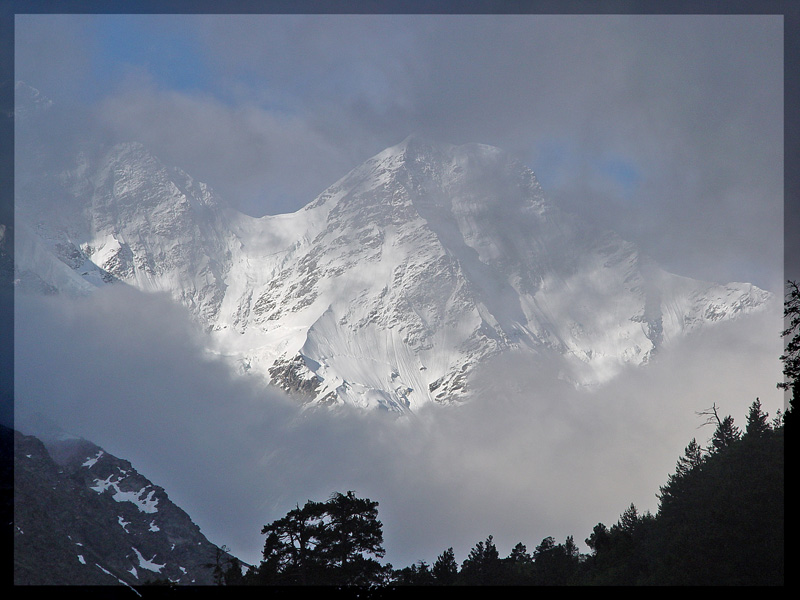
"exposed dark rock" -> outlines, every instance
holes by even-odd
[[[302,355],[298,354],[293,359],[276,361],[274,366],[269,369],[272,383],[302,401],[309,401],[316,398],[321,381],[313,372],[309,370]]]
[[[87,440],[67,437],[47,441],[47,445],[37,438],[14,431],[14,585],[139,585],[155,581],[194,585],[214,584],[213,566],[219,549],[207,539],[184,511],[171,502],[163,488],[155,485],[135,470],[129,462],[115,457]],[[233,557],[223,552],[223,567]],[[4,436],[11,435],[6,427]]]

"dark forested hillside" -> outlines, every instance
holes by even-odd
[[[742,434],[729,417],[720,420],[709,447],[703,450],[693,439],[679,460],[675,472],[661,489],[659,509],[656,515],[637,515],[633,506],[624,513],[619,523],[610,529],[598,524],[587,542],[593,550],[574,581],[588,584],[649,585],[783,585],[784,578],[784,426],[768,424],[757,400],[749,412],[760,425],[750,427]]]
[[[785,379],[777,385],[792,392],[788,410],[769,419],[757,398],[751,405],[742,430],[731,415],[722,416],[716,403],[700,413],[715,430],[705,447],[692,438],[677,462],[675,471],[658,491],[659,507],[656,514],[640,514],[632,503],[611,527],[599,522],[585,540],[591,552],[581,555],[571,535],[562,544],[547,536],[531,553],[521,541],[506,558],[501,558],[491,536],[477,543],[459,567],[451,546],[431,566],[423,561],[400,569],[377,569],[374,559],[369,561],[374,586],[466,585],[784,585],[785,563],[784,447],[787,428],[794,431],[794,408],[800,388],[800,291],[796,283],[788,281],[785,314],[787,327],[781,334],[788,340],[782,357]],[[304,569],[303,560],[324,546],[306,536],[309,527],[320,527],[315,535],[337,535],[349,544],[358,544],[358,532],[351,531],[352,540],[331,529],[336,523],[294,521],[295,535],[287,536],[281,551],[286,560],[282,568],[296,575]],[[274,535],[265,547],[265,562],[251,569],[240,583],[257,584],[275,580]],[[372,530],[374,547],[380,548],[382,535],[376,511],[371,517],[378,530]],[[288,517],[264,527],[265,534],[288,521]],[[316,571],[317,583],[325,579],[325,573]],[[365,500],[375,511],[378,504]]]
[[[356,498],[353,492],[334,494],[327,503],[311,502],[263,528],[267,538],[263,562],[236,583],[256,585],[270,584],[361,585],[382,587],[452,585],[784,585],[784,414],[769,420],[757,399],[751,406],[743,432],[729,415],[721,419],[716,404],[705,413],[717,425],[706,448],[691,439],[674,472],[658,492],[660,502],[657,514],[640,514],[633,504],[623,511],[617,523],[609,527],[599,522],[586,539],[590,554],[581,554],[571,535],[561,544],[551,537],[544,538],[531,553],[521,541],[506,558],[501,557],[491,536],[477,543],[459,566],[451,547],[444,551],[431,566],[423,561],[401,569],[381,568],[375,559],[359,556],[359,548],[378,557],[383,555],[381,525],[377,518],[377,502]],[[341,519],[330,518],[330,508],[344,497],[353,508]]]

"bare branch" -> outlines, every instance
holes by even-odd
[[[718,408],[714,403],[710,408],[703,410],[705,411],[695,412],[699,416],[703,416],[707,417],[705,422],[701,424],[698,428],[707,425],[716,425],[717,427],[721,426],[722,422],[718,415]]]

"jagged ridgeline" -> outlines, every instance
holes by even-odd
[[[303,402],[379,407],[398,412],[412,411],[428,403],[455,403],[470,399],[470,375],[487,359],[513,350],[530,354],[531,360],[557,360],[561,378],[582,385],[609,381],[627,365],[645,365],[662,347],[700,327],[762,308],[771,294],[745,283],[720,284],[698,281],[665,272],[629,242],[565,212],[547,198],[532,171],[505,151],[481,144],[448,145],[413,136],[365,161],[295,213],[252,218],[232,210],[207,186],[181,170],[166,165],[138,142],[80,151],[57,170],[44,168],[31,150],[17,179],[17,231],[16,276],[19,291],[83,294],[121,281],[143,290],[167,292],[187,308],[207,334],[207,346],[228,359],[235,368],[291,392]],[[68,210],[53,210],[52,198],[67,199]],[[20,125],[23,154],[26,141],[23,121]]]
[[[114,456],[87,440],[67,435],[48,437],[47,441],[0,426],[4,447],[13,445],[14,467],[14,585],[140,585],[148,583],[191,585],[210,585],[215,583],[215,568],[219,563],[227,567],[233,559],[228,553],[209,542],[189,516],[171,501],[164,489],[152,483],[125,460]]]

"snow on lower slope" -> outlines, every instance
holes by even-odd
[[[372,158],[340,179],[306,207],[292,214],[250,218],[226,208],[208,187],[179,170],[165,167],[140,144],[124,144],[108,150],[92,168],[84,162],[69,175],[67,189],[86,200],[86,224],[65,238],[54,222],[44,229],[69,241],[57,259],[47,253],[57,246],[22,238],[18,263],[59,289],[88,290],[100,282],[124,281],[146,291],[164,291],[188,308],[209,336],[209,349],[228,358],[241,371],[260,376],[309,402],[350,404],[402,412],[433,402],[450,403],[470,398],[469,375],[487,357],[511,350],[562,358],[563,377],[581,385],[607,381],[628,364],[646,364],[662,346],[694,329],[758,309],[771,295],[748,284],[715,285],[666,273],[613,233],[598,231],[548,202],[532,172],[500,149],[478,144],[451,147],[412,137]]]

